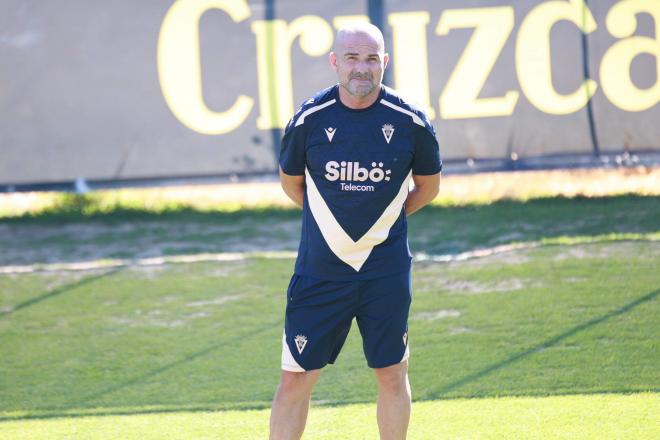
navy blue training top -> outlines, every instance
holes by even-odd
[[[434,129],[423,112],[402,100],[392,89],[382,85],[378,99],[368,108],[356,110],[344,106],[339,99],[338,84],[320,92],[303,104],[288,124],[281,145],[279,162],[282,169],[287,175],[305,175],[305,192],[303,208],[302,233],[295,268],[296,274],[329,280],[359,280],[376,278],[410,270],[412,256],[408,248],[406,216],[404,210],[404,203],[408,193],[411,175],[432,175],[440,172],[442,165]]]

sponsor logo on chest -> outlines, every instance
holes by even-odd
[[[342,191],[366,191],[371,192],[375,189],[373,185],[356,185],[352,182],[361,183],[377,183],[383,181],[390,181],[391,169],[384,169],[384,162],[371,162],[371,168],[364,167],[357,161],[328,161],[325,166],[325,178],[331,182],[340,181]]]
[[[371,162],[371,167],[361,165],[359,161],[339,161],[328,161],[325,165],[325,178],[329,181],[334,182],[339,181],[342,191],[366,191],[371,192],[375,190],[374,186],[368,183],[378,183],[384,181],[390,181],[391,169],[384,169],[384,162]],[[394,128],[392,124],[384,124],[381,129],[385,141],[389,144],[394,133]],[[324,130],[328,140],[331,143],[337,130],[337,127],[326,127]]]

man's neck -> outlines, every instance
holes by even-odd
[[[342,104],[349,108],[358,110],[367,108],[376,102],[380,94],[381,86],[376,87],[372,90],[370,94],[362,97],[355,96],[350,94],[344,87],[340,85],[339,88],[339,98]]]

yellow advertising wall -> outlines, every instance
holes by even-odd
[[[79,177],[97,180],[275,173],[279,140],[282,130],[298,105],[318,90],[336,82],[327,60],[337,28],[353,20],[369,20],[366,2],[316,2],[223,0],[31,2],[4,0],[0,26],[0,184],[70,181]],[[437,130],[443,158],[450,164],[486,161],[551,161],[569,166],[579,158],[628,152],[643,154],[660,150],[660,0],[438,1],[384,1],[383,28],[391,61],[387,82],[426,111]]]

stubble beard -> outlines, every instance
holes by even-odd
[[[372,93],[376,86],[375,82],[372,75],[372,77],[362,78],[357,78],[355,77],[351,78],[346,82],[341,84],[346,91],[353,96],[358,97],[363,97],[367,96]],[[369,81],[369,86],[361,82],[360,85],[354,85],[351,81],[355,79],[358,80],[365,80]]]

